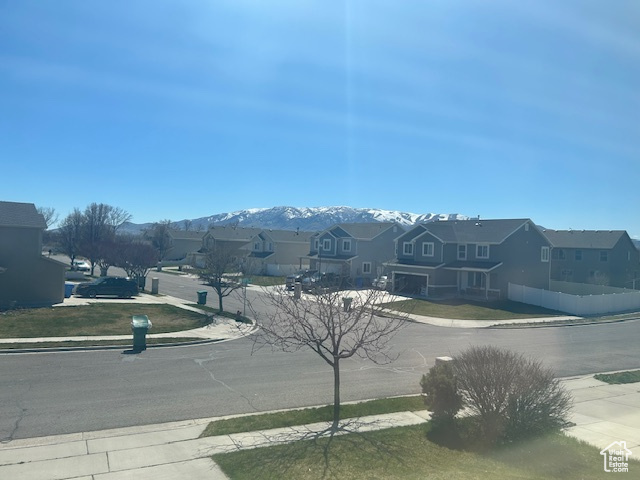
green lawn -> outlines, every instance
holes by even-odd
[[[285,285],[285,276],[268,276],[252,275],[248,276],[250,285],[264,286]]]
[[[325,421],[332,421],[333,405],[328,405],[320,408],[311,408],[266,414],[244,416],[211,422],[200,437],[212,436],[251,431],[262,430],[308,424]],[[416,411],[426,409],[422,396],[410,396],[375,400],[353,404],[341,405],[341,419],[404,411]]]
[[[597,374],[593,377],[596,379],[610,384],[622,384],[635,383],[640,382],[640,369],[635,371],[622,372],[611,374]]]
[[[428,436],[429,424],[409,427],[395,428],[362,434],[352,434],[334,437],[328,450],[326,439],[303,441],[285,445],[214,455],[213,459],[231,479],[242,480],[323,479],[377,480],[398,479],[472,479],[476,480],[515,479],[561,479],[571,480],[594,479],[610,479],[612,474],[604,472],[602,459],[597,448],[560,434],[554,434],[520,443],[494,449],[484,453],[446,448],[430,440]],[[640,469],[640,463],[636,461],[630,464],[630,478],[635,478]]]
[[[470,320],[500,320],[565,315],[564,313],[526,304],[511,301],[479,302],[457,299],[438,301],[431,301],[419,299],[412,299],[386,303],[381,305],[385,308],[413,314],[440,318]]]
[[[150,333],[163,333],[193,329],[205,326],[208,320],[206,316],[170,305],[153,305],[113,303],[114,304],[98,303],[84,306],[45,308],[13,310],[0,314],[0,338],[77,336],[114,335],[131,335],[131,316],[136,315],[147,315],[153,324]]]

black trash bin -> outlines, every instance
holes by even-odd
[[[198,301],[196,302],[200,305],[205,305],[206,303],[207,291],[199,291],[197,292],[198,296]]]
[[[132,318],[132,323],[131,323],[133,335],[133,351],[141,351],[146,350],[146,335],[148,331],[152,325],[147,315],[134,315]]]

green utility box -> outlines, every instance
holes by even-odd
[[[146,335],[152,324],[147,315],[133,315],[131,324],[133,335],[133,351],[141,351],[146,350]]]
[[[197,292],[198,296],[198,301],[196,302],[200,305],[206,305],[207,291],[199,291]]]

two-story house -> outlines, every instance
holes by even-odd
[[[170,246],[165,256],[165,260],[183,260],[190,254],[197,252],[201,249],[205,231],[193,231],[177,230],[171,229],[168,232]]]
[[[311,269],[324,273],[334,273],[350,279],[354,286],[368,286],[374,278],[382,273],[384,264],[394,257],[394,245],[393,240],[404,230],[400,225],[394,222],[374,222],[372,223],[344,223],[335,225],[321,232],[312,235],[310,239],[308,257]]]
[[[0,309],[16,307],[44,306],[62,302],[64,298],[64,280],[65,265],[42,255],[42,235],[46,227],[44,218],[32,203],[0,202]]]
[[[197,267],[204,267],[205,263],[206,252],[216,249],[224,249],[231,252],[237,257],[238,263],[242,263],[244,258],[248,256],[251,250],[250,241],[263,230],[259,228],[230,226],[214,226],[209,228],[202,238],[202,246],[199,251],[188,255],[188,263]]]
[[[626,231],[621,230],[607,231],[581,230],[543,230],[544,235],[549,239],[552,246],[551,257],[551,279],[561,281],[609,286],[633,289],[640,289],[640,254]]]
[[[439,221],[417,225],[395,239],[396,259],[386,265],[391,275],[394,291],[413,295],[434,296],[449,294],[468,294],[481,296],[485,298],[507,298],[509,282],[540,288],[549,288],[550,242],[530,219],[506,219],[478,220]]]
[[[304,268],[308,268],[308,261],[307,257],[309,241],[312,234],[311,232],[265,229],[253,237],[250,242],[251,249],[247,259],[248,265],[248,271],[256,274],[275,275],[287,275]]]

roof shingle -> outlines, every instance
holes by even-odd
[[[11,227],[39,228],[43,229],[47,228],[44,218],[37,210],[34,204],[30,203],[24,203],[0,201],[0,226]]]

